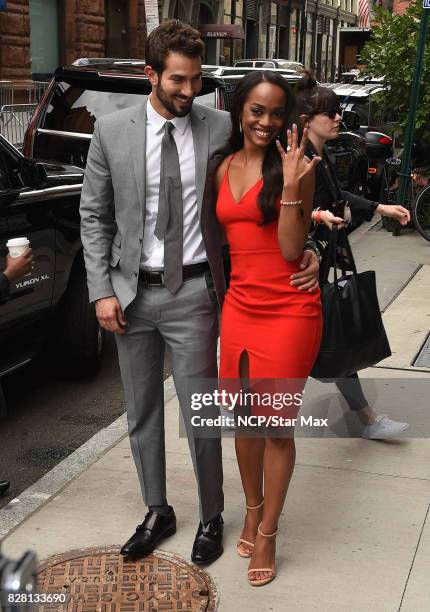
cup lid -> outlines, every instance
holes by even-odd
[[[7,247],[22,246],[29,244],[29,241],[27,237],[19,237],[15,238],[9,239],[6,245]]]

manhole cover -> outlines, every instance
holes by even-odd
[[[52,557],[41,563],[38,570],[38,589],[48,600],[48,593],[52,603],[46,602],[38,607],[39,612],[131,612],[138,611],[151,612],[155,611],[212,612],[216,609],[217,594],[210,576],[204,571],[188,563],[178,556],[162,551],[158,551],[143,559],[136,561],[125,560],[119,553],[119,547],[110,547],[101,549],[83,549]]]

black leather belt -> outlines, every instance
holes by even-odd
[[[139,281],[147,285],[164,286],[164,271],[151,271],[139,270]],[[210,270],[208,262],[203,262],[195,264],[187,265],[183,266],[183,281],[196,277],[201,276],[206,272]]]

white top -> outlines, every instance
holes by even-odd
[[[197,195],[195,181],[195,158],[193,138],[189,114],[184,117],[175,117],[169,121],[175,126],[172,132],[178,151],[181,176],[183,200],[183,265],[187,265],[206,261],[207,257],[200,229],[200,224],[198,216]],[[158,211],[161,155],[161,146],[166,120],[153,108],[150,96],[147,105],[146,138],[146,211],[141,266],[147,270],[159,270],[164,268],[164,240],[160,240],[154,235]]]

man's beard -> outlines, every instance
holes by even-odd
[[[183,110],[178,110],[174,105],[172,101],[170,101],[160,83],[159,83],[157,87],[155,92],[158,99],[162,104],[167,111],[174,116],[179,117],[183,117],[189,114],[195,95],[191,100],[191,102],[187,108]]]

